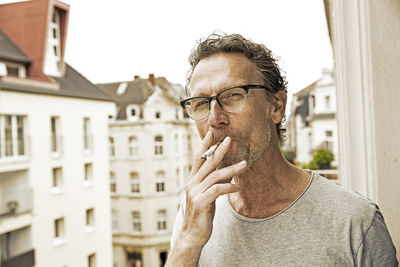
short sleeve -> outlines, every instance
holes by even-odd
[[[370,226],[365,233],[361,244],[357,252],[356,259],[356,266],[379,266],[396,267],[398,266],[398,262],[396,258],[396,248],[395,248],[385,223],[381,212],[377,209],[373,220]]]

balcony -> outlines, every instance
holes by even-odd
[[[16,171],[14,172],[2,173],[0,177],[0,234],[8,232],[28,226],[30,226],[32,222],[32,217],[31,213],[32,207],[32,191],[28,185],[28,171]]]
[[[0,256],[0,266],[5,267],[9,267],[14,266],[23,267],[34,266],[35,262],[34,257],[35,252],[32,246],[31,237],[31,227],[26,227],[18,230],[8,232],[0,235],[1,252]]]
[[[1,258],[0,265],[0,266],[5,267],[13,267],[17,266],[22,267],[29,267],[34,266],[35,262],[34,253],[35,253],[34,249],[32,249],[28,251],[17,255],[5,258]]]

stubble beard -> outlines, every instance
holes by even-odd
[[[252,137],[252,136],[249,130],[246,134],[237,134],[225,135],[231,137],[232,141],[231,149],[226,153],[223,159],[218,166],[218,169],[224,168],[237,163],[244,160],[247,162],[247,167],[250,168],[265,154],[270,144],[272,135],[270,126],[268,127],[266,132],[261,135]]]

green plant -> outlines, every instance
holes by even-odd
[[[317,169],[326,169],[330,168],[330,165],[333,160],[334,160],[334,156],[329,150],[325,149],[316,149],[313,153],[313,157],[309,164],[309,168],[311,169],[311,167],[310,165],[312,165],[312,167],[316,167],[317,164]]]

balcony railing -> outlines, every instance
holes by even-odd
[[[2,190],[3,196],[8,196],[7,198],[3,197],[2,201],[3,205],[0,206],[0,220],[1,220],[9,216],[14,216],[19,214],[28,212],[32,210],[32,191],[28,188],[23,190],[19,189],[20,190],[15,190],[12,188],[8,189],[9,186],[4,187],[0,182],[0,186],[2,186]]]
[[[35,260],[34,256],[35,252],[33,248],[31,250],[15,255],[8,257],[1,257],[0,266],[3,267],[16,267],[14,266],[23,267],[30,267],[35,265]]]
[[[20,170],[27,168],[27,164],[29,160],[30,154],[30,137],[24,137],[23,141],[19,140],[15,142],[6,139],[0,140],[0,173],[4,172]]]

